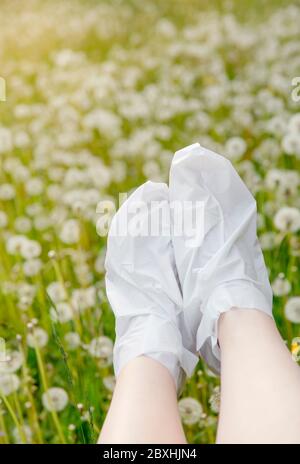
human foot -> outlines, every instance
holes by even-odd
[[[178,283],[170,234],[170,217],[168,188],[166,184],[148,182],[136,190],[121,207],[113,219],[109,233],[106,260],[106,285],[107,295],[116,318],[116,340],[114,350],[114,366],[117,377],[124,365],[137,356],[146,355],[160,362],[168,368],[172,375],[178,390],[182,384],[185,374],[191,375],[197,361],[196,357],[183,346],[179,326],[182,315],[182,298]]]
[[[191,341],[190,348],[195,352],[199,352],[211,368],[219,373],[220,367],[220,354],[218,344],[217,324],[220,314],[234,307],[258,309],[272,316],[272,293],[263,257],[256,234],[256,202],[228,160],[196,143],[176,152],[172,162],[170,173],[169,190],[173,228],[173,242],[175,259],[183,294],[184,317]],[[179,201],[183,203],[183,208],[187,203],[189,211],[202,214],[194,215],[194,222],[198,218],[197,223],[182,225],[183,234],[174,234],[178,218],[173,205]]]

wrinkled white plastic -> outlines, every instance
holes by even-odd
[[[182,307],[182,296],[179,288],[170,233],[170,216],[168,190],[167,184],[147,182],[136,190],[120,208],[114,217],[109,232],[105,265],[106,271],[106,289],[108,298],[116,318],[116,340],[114,350],[114,368],[117,376],[125,365],[132,359],[141,355],[145,355],[157,360],[169,369],[179,390],[186,375],[191,375],[197,362],[196,356],[184,348],[179,327],[180,322],[183,318]],[[136,206],[143,203],[149,205],[152,201],[151,208],[139,210],[139,224],[147,226],[155,213],[156,208],[153,202],[157,202],[157,208],[163,209],[167,219],[167,227],[164,234],[139,236],[134,236],[130,231],[125,235],[120,237],[121,226],[137,215]]]
[[[199,352],[211,368],[216,372],[220,372],[220,353],[218,342],[217,324],[220,314],[232,308],[254,308],[272,316],[272,292],[266,268],[256,232],[256,202],[234,169],[229,160],[195,143],[175,153],[171,166],[169,188],[170,202],[178,201],[203,202],[202,239],[195,248],[188,245],[191,235],[185,227],[183,236],[172,236],[176,264],[183,293],[184,316],[190,339],[185,343],[194,352]],[[177,219],[172,210],[174,224]]]

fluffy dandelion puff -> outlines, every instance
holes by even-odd
[[[285,206],[287,207],[282,207],[276,214],[274,219],[274,223],[277,229],[281,231],[288,232],[288,231],[293,232],[297,232],[300,228],[300,210],[297,208],[293,207],[289,207]]]
[[[42,248],[40,243],[34,240],[30,240],[26,239],[26,240],[22,242],[21,249],[21,253],[22,257],[28,260],[36,258],[40,256]]]
[[[278,277],[273,281],[272,286],[273,292],[275,296],[283,296],[288,294],[291,290],[291,283],[287,279],[280,277]]]
[[[92,286],[84,289],[77,289],[73,290],[71,300],[72,307],[77,311],[82,313],[83,312],[87,309],[92,307],[95,305],[96,301],[96,291],[95,287]]]
[[[20,369],[23,363],[24,359],[24,358],[21,352],[17,351],[7,351],[6,353],[6,357],[5,361],[0,362],[0,376],[2,372],[3,373],[11,373],[15,372]]]
[[[294,323],[300,323],[300,297],[296,296],[298,297],[293,297],[288,300],[285,306],[285,317],[290,321]]]
[[[55,308],[51,308],[50,313],[51,319],[55,322],[65,323],[71,321],[73,318],[73,311],[71,305],[65,302],[61,302],[57,304]]]
[[[15,220],[14,225],[16,232],[21,233],[26,233],[30,232],[32,228],[32,224],[30,219],[28,217],[24,216],[20,216]]]
[[[6,243],[6,249],[8,253],[8,254],[13,255],[20,254],[23,246],[27,239],[25,236],[21,235],[13,235],[9,237]]]
[[[25,187],[26,191],[27,194],[31,196],[36,196],[42,194],[42,193],[44,189],[44,185],[42,179],[38,178],[32,178],[28,180]]]
[[[103,378],[103,383],[106,389],[110,391],[111,392],[113,392],[115,388],[116,382],[116,380],[114,376],[108,376]]]
[[[63,285],[59,282],[58,281],[54,281],[48,285],[47,288],[47,292],[52,301],[56,304],[60,302],[65,300],[67,298],[67,294],[65,289]]]
[[[220,387],[218,386],[214,388],[213,393],[210,398],[209,401],[210,407],[213,412],[218,413],[219,413],[220,407]]]
[[[4,127],[0,127],[0,153],[11,151],[13,147],[13,142],[12,135],[11,131],[8,128]]]
[[[46,410],[51,411],[56,411],[58,412],[63,410],[67,406],[69,398],[67,392],[63,389],[59,387],[52,387],[47,390],[42,396],[42,402]]]
[[[16,427],[14,428],[12,432],[13,437],[16,444],[23,444],[24,442],[23,436],[25,437],[26,443],[31,443],[32,441],[32,431],[30,427],[28,425],[24,424],[25,425],[21,426],[21,433],[20,430]]]
[[[0,200],[6,201],[11,200],[14,198],[15,198],[16,193],[15,189],[13,185],[8,183],[4,183],[0,185]]]
[[[69,350],[74,350],[78,348],[80,346],[81,342],[79,334],[75,332],[69,332],[65,334],[64,339]]]
[[[27,343],[29,347],[36,348],[34,347],[42,348],[46,346],[48,342],[48,337],[49,339],[47,332],[43,329],[39,327],[35,327],[27,336]]]
[[[233,137],[229,139],[228,139],[225,145],[225,154],[227,158],[233,161],[239,160],[245,153],[247,148],[247,145],[244,139],[240,137]]]
[[[78,221],[74,219],[69,219],[63,223],[59,236],[61,241],[66,244],[70,244],[68,245],[74,244],[78,242],[80,238],[80,225]]]
[[[40,271],[42,267],[42,261],[39,259],[31,259],[24,262],[23,267],[24,274],[28,277],[32,277],[37,275]]]
[[[294,155],[298,157],[300,156],[300,135],[292,132],[285,135],[282,140],[282,147],[285,153],[290,156]]]
[[[16,374],[12,373],[1,373],[0,376],[0,391],[2,395],[7,396],[16,391],[17,391],[20,385],[20,380],[18,376]]]
[[[261,248],[264,250],[270,250],[275,248],[277,243],[277,235],[273,232],[267,232],[259,236],[259,240],[261,245]]]
[[[105,336],[101,336],[97,338],[95,338],[89,343],[88,350],[90,354],[94,357],[99,358],[109,359],[112,357],[113,349],[113,343],[111,339]]]
[[[181,399],[178,404],[179,412],[183,422],[187,425],[193,425],[199,422],[203,413],[203,409],[202,406],[199,401],[195,399],[190,397],[186,397],[186,398]]]
[[[295,113],[290,119],[288,127],[289,131],[296,134],[300,135],[300,113]]]

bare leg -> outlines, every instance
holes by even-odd
[[[99,444],[121,443],[132,444],[142,443],[171,444],[181,444],[186,442],[178,411],[176,390],[174,381],[166,367],[151,358],[142,356],[134,359],[123,368],[118,378],[111,405],[99,438]]]
[[[219,321],[219,340],[221,351],[221,380],[222,384],[220,417],[217,438],[217,443],[300,443],[300,369],[293,360],[282,339],[273,320],[268,316],[259,311],[251,310],[234,309],[223,314]]]

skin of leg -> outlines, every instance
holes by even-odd
[[[144,356],[140,356],[129,362],[122,370],[118,378],[109,410],[98,441],[99,444],[136,444],[140,443],[171,444],[184,444],[186,441],[178,411],[176,390],[174,381],[167,368],[155,360]]]
[[[246,310],[234,308],[221,316],[219,320],[219,341],[221,352],[221,404],[217,438],[217,443],[300,443],[300,368],[293,360],[278,331],[272,318],[257,310]]]

